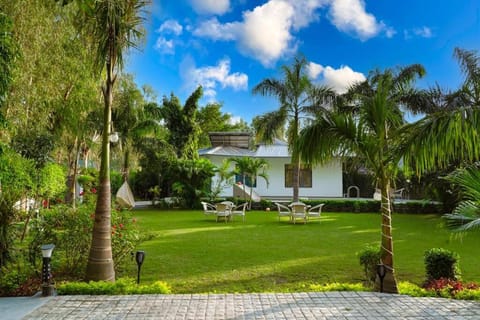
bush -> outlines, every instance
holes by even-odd
[[[35,268],[39,268],[40,252],[40,244],[53,243],[56,247],[53,253],[55,257],[52,261],[53,265],[53,269],[60,273],[75,277],[81,277],[85,271],[91,240],[93,226],[94,210],[93,204],[84,204],[75,209],[62,205],[55,206],[51,209],[43,210],[40,218],[35,220],[32,224],[32,239],[29,245],[30,261]],[[141,241],[135,219],[131,218],[131,213],[127,211],[119,211],[112,210],[111,222],[112,224],[112,253],[116,271],[120,269],[123,261],[129,256],[130,252],[134,250],[135,246]]]
[[[350,283],[339,283],[333,282],[335,283],[325,284],[314,284],[310,285],[310,289],[315,292],[322,292],[343,291],[368,291],[370,290],[362,285],[363,284],[358,283],[354,284]]]
[[[95,282],[92,281],[88,283],[84,282],[70,282],[59,285],[56,292],[60,295],[117,295],[122,294],[126,295],[135,294],[166,294],[171,293],[170,287],[164,282],[158,281],[148,285],[137,285],[133,279],[129,278],[122,278],[114,282],[99,281]]]
[[[433,248],[426,251],[424,255],[424,259],[425,263],[427,281],[439,279],[443,278],[456,280],[460,275],[460,270],[458,264],[459,258],[457,254],[451,251],[441,248]]]
[[[378,247],[368,246],[358,254],[360,262],[364,269],[365,276],[368,281],[372,283],[375,282],[376,276],[376,272],[377,264],[379,264],[381,256],[380,251]]]

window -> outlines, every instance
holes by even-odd
[[[244,179],[243,175],[237,174],[235,176],[235,183],[241,182],[243,185],[244,180],[243,177]],[[246,176],[245,177],[245,185],[249,187],[252,187],[252,184],[250,180],[250,177]],[[252,188],[256,188],[256,180],[255,182]]]
[[[299,180],[299,186],[301,187],[308,188],[312,188],[312,170],[310,166],[307,166],[301,165],[300,169]],[[291,164],[286,164],[285,167],[285,187],[293,187],[293,165]]]

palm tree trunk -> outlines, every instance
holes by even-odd
[[[397,283],[393,265],[393,243],[392,234],[391,211],[390,184],[388,178],[381,182],[381,206],[382,224],[381,228],[382,232],[381,241],[381,263],[385,266],[386,272],[383,282],[383,291],[389,293],[398,293]],[[376,283],[376,289],[380,289],[380,279],[377,274]]]
[[[107,62],[107,79],[103,92],[105,105],[104,110],[104,117],[102,141],[101,168],[100,167],[99,187],[95,213],[92,239],[86,273],[86,281],[90,280],[97,281],[102,280],[115,282],[115,275],[111,243],[111,197],[110,174],[110,140],[109,142],[111,123],[111,109],[113,97],[113,90],[114,79],[112,79],[112,65]]]
[[[295,202],[299,201],[299,188],[300,182],[299,184],[300,168],[300,159],[296,159],[293,165],[293,182],[292,180],[293,186],[293,201]]]
[[[125,147],[124,160],[122,172],[123,178],[124,181],[128,181],[129,177],[129,171],[130,155],[130,151],[128,146]]]

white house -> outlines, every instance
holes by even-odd
[[[217,166],[220,166],[224,159],[238,157],[244,157],[263,158],[269,162],[269,167],[267,171],[269,178],[269,187],[263,178],[258,178],[253,189],[258,196],[268,199],[291,199],[293,195],[292,181],[293,173],[291,163],[291,156],[289,152],[287,143],[283,141],[277,140],[271,145],[258,145],[256,149],[250,148],[251,137],[250,133],[226,132],[210,133],[210,139],[212,144],[211,148],[203,149],[198,152],[200,156],[208,159]],[[342,164],[340,159],[335,159],[328,164],[323,166],[306,167],[301,169],[300,178],[299,198],[306,198],[343,197],[342,172]],[[234,192],[234,187],[230,185],[223,189],[220,196],[226,197],[233,196]],[[212,185],[218,180],[215,176]],[[239,177],[236,179],[241,181]]]

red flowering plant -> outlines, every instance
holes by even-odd
[[[434,279],[427,282],[424,286],[425,289],[431,291],[435,291],[436,295],[440,297],[454,298],[459,293],[465,290],[476,290],[480,289],[479,285],[475,283],[464,283],[459,280],[450,279],[446,278],[442,278],[438,279]]]

